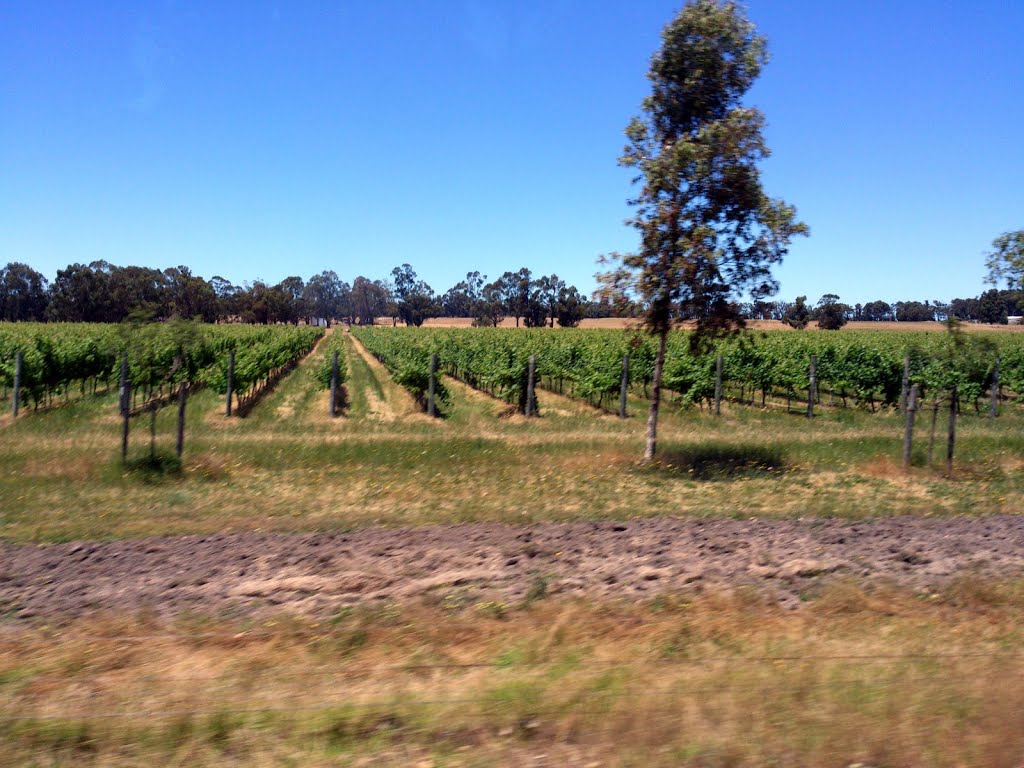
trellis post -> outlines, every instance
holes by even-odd
[[[809,380],[808,393],[807,414],[808,418],[813,418],[813,412],[815,397],[816,384],[817,380],[816,374],[817,356],[812,354],[810,358]]]
[[[329,415],[333,418],[337,416],[337,400],[338,378],[339,369],[338,366],[338,351],[334,350],[332,358],[332,364],[330,386],[330,392]]]
[[[629,378],[629,354],[624,354],[622,365],[622,375],[620,387],[619,412],[618,416],[624,420],[627,416],[627,402]]]
[[[22,380],[23,364],[23,354],[20,350],[16,353],[14,377],[14,383],[12,397],[12,417],[16,419],[18,416],[20,404],[20,393]]]
[[[436,415],[436,405],[435,401],[436,389],[436,380],[438,364],[438,358],[437,354],[432,354],[430,360],[430,372],[428,386],[428,395],[427,410],[428,416],[433,417]]]
[[[723,355],[719,353],[716,360],[716,373],[714,399],[715,415],[720,417],[721,413],[722,388],[723,384]]]
[[[904,468],[909,468],[911,461],[912,443],[915,414],[917,409],[919,392],[919,384],[914,384],[910,391],[909,397],[906,410],[906,422],[903,446],[903,464]]]
[[[535,386],[536,358],[534,354],[529,357],[528,368],[526,407],[526,416],[531,417],[535,415]]]
[[[226,417],[231,417],[232,413],[233,385],[235,358],[234,350],[229,350],[228,367],[226,385],[226,407],[225,411]]]

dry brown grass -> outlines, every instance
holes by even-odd
[[[99,616],[60,627],[4,630],[0,637],[0,737],[7,745],[0,766],[60,756],[69,764],[130,765],[144,757],[159,764],[224,765],[260,764],[276,752],[304,765],[325,764],[329,756],[364,756],[375,764],[400,765],[412,754],[425,765],[513,765],[546,753],[553,766],[810,765],[1015,766],[1024,752],[1024,659],[1015,654],[1024,599],[1019,585],[963,580],[939,595],[841,583],[810,599],[799,612],[783,610],[742,592],[661,598],[643,605],[589,604],[540,599],[521,607],[464,598],[455,586],[435,596],[430,605],[365,607],[320,623],[281,616],[255,625],[215,619],[184,619],[170,625],[144,617]],[[99,718],[105,712],[170,712],[175,717]]]
[[[354,336],[349,339],[355,351],[377,379],[385,393],[382,399],[372,389],[366,388],[364,392],[368,405],[368,410],[374,418],[385,422],[393,421],[400,416],[404,419],[413,418],[418,415],[419,409],[409,392],[395,384],[384,366],[374,358]]]

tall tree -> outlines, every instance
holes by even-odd
[[[415,272],[409,264],[404,264],[393,269],[394,291],[399,316],[405,324],[420,327],[426,319],[437,316],[437,302],[433,290],[426,282],[419,280]]]
[[[515,272],[506,272],[496,281],[500,287],[500,293],[506,310],[509,315],[515,317],[517,328],[520,324],[520,319],[527,314],[532,290],[532,274],[528,268],[524,267]]]
[[[44,321],[49,298],[47,290],[47,281],[43,275],[25,264],[13,262],[0,269],[0,320],[9,321]]]
[[[881,300],[877,300],[864,304],[862,311],[862,319],[869,321],[888,321],[893,319],[893,309],[888,303]]]
[[[361,325],[372,325],[376,318],[389,314],[393,298],[387,285],[382,281],[372,281],[363,276],[357,276],[352,284],[351,293],[351,314],[354,321]]]
[[[549,327],[553,328],[558,313],[559,297],[561,293],[566,287],[565,282],[555,274],[548,276],[543,276],[535,282],[531,300],[543,307],[544,313],[548,321]]]
[[[761,133],[765,122],[760,111],[740,103],[767,61],[766,44],[735,1],[691,0],[663,30],[661,48],[654,54],[648,75],[653,90],[625,131],[628,141],[620,164],[636,170],[640,190],[631,203],[636,209],[630,223],[640,232],[639,251],[624,256],[601,280],[610,287],[629,285],[645,303],[644,326],[658,337],[644,460],[650,462],[655,456],[661,383],[668,333],[680,316],[693,317],[696,326],[690,341],[698,346],[711,335],[743,326],[736,299],[745,294],[758,301],[778,290],[769,268],[782,260],[792,236],[808,233],[792,206],[768,197],[762,189],[757,163],[769,154]]]
[[[798,330],[803,330],[807,325],[811,318],[811,312],[806,302],[806,296],[798,296],[792,304],[786,306],[782,319],[786,324]]]
[[[503,289],[499,279],[485,285],[482,289],[480,299],[476,306],[476,310],[474,314],[474,323],[479,326],[498,327],[505,317],[506,307],[504,300]]]
[[[304,287],[303,302],[309,313],[318,320],[323,320],[329,326],[333,319],[345,316],[342,305],[346,290],[350,290],[346,284],[342,282],[334,271],[325,270],[319,274],[311,277]]]
[[[846,324],[851,310],[849,306],[840,302],[840,297],[836,294],[829,293],[822,296],[818,303],[814,313],[814,317],[819,327],[824,330],[839,330]]]
[[[109,264],[99,261],[87,265],[76,263],[68,266],[63,270],[58,270],[55,279],[51,285],[51,299],[47,311],[48,320],[63,322],[107,322],[121,320],[111,316]]]
[[[977,318],[980,322],[992,324],[1007,324],[1007,307],[1005,302],[997,289],[991,289],[984,292],[978,297]]]
[[[556,308],[556,317],[560,327],[566,328],[579,326],[585,309],[583,299],[575,286],[567,286],[563,285],[558,293]]]
[[[163,271],[166,281],[166,289],[170,298],[168,316],[175,315],[187,319],[199,318],[210,323],[216,319],[218,312],[218,298],[212,285],[200,277],[193,275],[188,267],[180,266]]]

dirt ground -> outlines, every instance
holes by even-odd
[[[257,615],[281,609],[307,615],[327,615],[343,606],[369,602],[435,601],[456,607],[484,600],[512,603],[528,598],[561,594],[633,599],[697,589],[751,586],[787,606],[798,607],[802,594],[832,579],[881,580],[916,589],[935,590],[966,573],[1012,580],[1024,575],[1024,516],[939,519],[908,517],[866,522],[830,520],[712,520],[657,519],[616,523],[541,524],[525,528],[488,524],[440,526],[297,535],[246,533],[36,546],[0,543],[0,613],[19,621],[71,618],[104,611],[145,611],[160,615],[199,614]]]

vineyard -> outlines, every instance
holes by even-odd
[[[241,404],[310,349],[323,333],[322,329],[274,326],[208,325],[178,321],[169,323],[134,325],[17,323],[0,325],[0,382],[6,395],[18,377],[23,399],[36,409],[51,404],[56,397],[67,399],[76,387],[82,395],[96,392],[98,386],[109,388],[117,382],[122,359],[127,359],[127,376],[133,391],[133,403],[146,402],[175,390],[182,384],[208,386],[220,393],[227,392],[230,362],[233,392]],[[21,371],[15,371],[20,352]]]
[[[1024,337],[1013,334],[994,336],[940,332],[847,332],[836,334],[753,333],[724,340],[697,354],[691,349],[688,333],[681,331],[670,335],[663,384],[682,405],[710,403],[715,394],[718,359],[721,355],[723,384],[733,401],[753,403],[806,398],[810,384],[809,365],[814,357],[818,400],[826,395],[831,406],[897,407],[903,394],[905,360],[909,382],[918,384],[923,397],[938,403],[956,386],[961,403],[977,402],[992,388],[998,358],[998,377],[1005,393],[1024,393]],[[529,359],[534,356],[538,382],[545,388],[608,409],[619,396],[625,371],[629,391],[647,397],[653,374],[656,345],[649,335],[619,330],[418,329],[359,328],[352,333],[395,374],[397,380],[421,398],[428,382],[431,355],[437,355],[441,370],[456,379],[523,409],[526,399]]]

